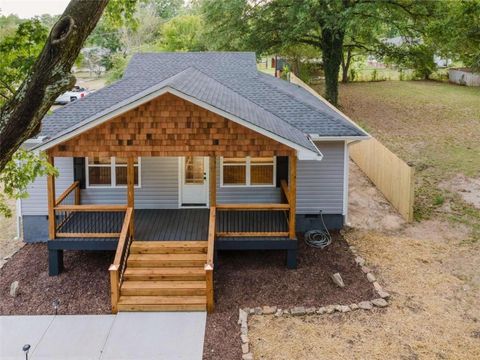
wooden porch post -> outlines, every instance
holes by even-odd
[[[127,206],[132,208],[133,210],[134,208],[134,189],[135,183],[134,179],[135,175],[134,164],[135,159],[131,156],[130,155],[127,159]],[[132,212],[130,230],[130,232],[133,237],[134,231],[134,212]]]
[[[48,211],[49,233],[49,239],[51,240],[55,239],[56,225],[55,212],[54,208],[56,199],[55,198],[55,179],[54,175],[47,175],[47,185],[48,207]],[[54,158],[49,154],[46,160],[54,167]]]
[[[297,165],[297,158],[295,154],[289,156],[289,185],[288,183],[289,193],[290,206],[289,217],[289,239],[295,239],[296,237],[296,204],[296,187]]]
[[[216,187],[217,189],[216,182],[217,178],[216,173],[216,157],[212,155],[209,159],[209,203],[210,207],[215,207],[216,205]]]

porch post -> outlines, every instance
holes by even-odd
[[[54,175],[47,175],[47,185],[48,207],[48,212],[49,234],[49,239],[51,240],[55,239],[56,225],[55,212],[54,208],[56,199],[55,198],[55,179]],[[54,166],[54,158],[48,153],[47,159],[48,163]]]
[[[217,189],[216,182],[217,178],[216,173],[216,157],[212,155],[209,159],[209,203],[210,207],[215,207],[216,205],[216,187]]]
[[[132,208],[133,209],[134,209],[134,182],[135,184],[134,177],[134,161],[135,161],[134,157],[130,156],[127,159],[127,206]],[[131,217],[130,233],[133,235],[134,233],[134,210]]]
[[[289,235],[290,239],[295,239],[296,237],[296,188],[297,164],[297,158],[295,154],[289,156],[289,185],[288,183],[289,193],[290,206],[289,217]]]

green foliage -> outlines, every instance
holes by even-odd
[[[110,84],[122,78],[125,69],[129,61],[130,57],[127,57],[122,54],[118,53],[114,55],[113,55],[111,59],[111,61],[112,65],[110,69],[107,73],[107,84]]]
[[[383,50],[385,54],[384,59],[387,63],[395,64],[403,70],[410,69],[414,69],[416,78],[429,79],[432,73],[436,71],[437,67],[434,61],[434,54],[435,52],[433,47],[425,44],[409,44],[407,43],[399,46],[392,45],[388,46]]]
[[[0,174],[0,183],[3,189],[3,193],[0,193],[0,214],[7,217],[12,216],[11,211],[6,204],[6,198],[20,199],[28,197],[27,186],[39,176],[52,175],[58,176],[58,171],[47,162],[46,155],[42,153],[38,155],[33,152],[20,149],[8,163]]]
[[[20,23],[24,21],[17,16],[12,14],[7,16],[1,15],[0,18],[0,41],[7,36],[9,36],[13,34]]]
[[[0,43],[0,107],[6,99],[12,96],[30,70],[42,48],[47,36],[47,28],[42,25],[38,19],[26,21],[20,24],[14,34],[5,37]]]
[[[440,1],[437,7],[435,15],[431,19],[427,31],[428,36],[435,45],[437,50],[444,56],[456,60],[462,61],[465,65],[474,69],[480,71],[480,0],[465,0],[461,1]]]
[[[204,23],[201,17],[197,15],[185,15],[181,16],[177,16],[163,25],[161,29],[162,38],[160,46],[163,50],[170,51],[202,51],[207,50],[207,45],[206,40],[203,36]]]

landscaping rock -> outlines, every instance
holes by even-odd
[[[359,309],[359,306],[356,304],[354,303],[349,306],[352,311]]]
[[[378,294],[381,298],[386,299],[390,297],[390,294],[384,290],[381,290],[377,291]]]
[[[242,356],[242,360],[253,360],[253,354],[251,353],[246,353],[248,354],[243,354]]]
[[[255,314],[255,309],[254,308],[250,308],[248,313],[251,315]]]
[[[355,258],[355,262],[360,266],[364,266],[365,262],[365,261],[362,257],[358,256]]]
[[[326,312],[327,314],[331,314],[335,311],[336,307],[335,305],[329,305],[325,308],[326,310]]]
[[[248,314],[245,310],[241,309],[239,309],[239,315],[238,324],[241,325],[246,324],[248,319]]]
[[[248,335],[248,327],[246,326],[242,326],[240,330],[241,330],[241,335]]]
[[[369,282],[373,282],[372,283],[376,281],[376,276],[375,278],[374,274],[370,273],[366,273],[368,274],[366,275]]]
[[[339,272],[332,274],[331,277],[334,283],[341,288],[344,288],[345,286],[345,285],[341,276]]]
[[[276,317],[279,317],[283,315],[283,311],[281,309],[277,309],[277,310],[275,314]]]
[[[385,299],[381,298],[376,298],[378,299],[374,299],[370,302],[375,306],[380,307],[386,307],[388,306],[388,302]]]
[[[309,315],[314,314],[316,309],[314,308],[316,307],[310,307],[306,308],[306,314]]]
[[[304,306],[299,306],[291,309],[290,313],[294,316],[301,316],[306,314],[306,310]]]
[[[363,302],[359,302],[358,305],[360,309],[369,310],[371,310],[373,307],[372,302],[368,301],[361,301]]]
[[[351,308],[347,305],[341,305],[340,308],[340,312],[344,313],[352,311],[351,310]]]
[[[316,313],[321,315],[325,313],[326,313],[326,308],[324,307],[320,307],[317,311]]]
[[[242,334],[241,336],[241,340],[243,344],[246,343],[250,342],[249,341],[248,335],[246,335]]]
[[[263,308],[262,310],[263,314],[268,315],[274,314],[277,310],[277,307],[275,306],[263,306]]]
[[[262,315],[262,308],[260,307],[255,307],[254,311],[255,315]]]
[[[383,291],[383,289],[381,285],[376,281],[374,281],[373,284],[374,287],[377,292],[379,291]]]
[[[244,345],[243,343],[241,347],[242,349],[242,353],[245,354],[249,353],[249,345],[248,343],[244,343]]]
[[[17,297],[18,293],[19,283],[18,281],[15,281],[11,283],[10,290],[10,296],[15,297],[13,298]]]

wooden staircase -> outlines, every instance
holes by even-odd
[[[205,311],[207,306],[207,289],[205,265],[207,260],[208,241],[132,241],[126,264],[123,281],[120,287],[118,306],[118,311]]]

